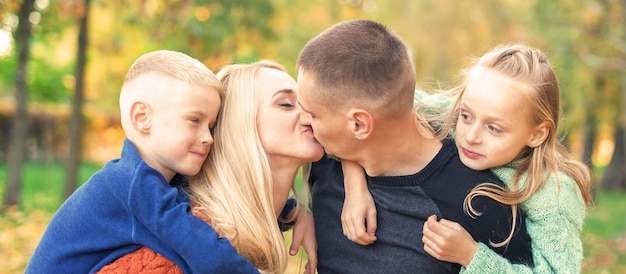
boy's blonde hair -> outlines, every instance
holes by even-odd
[[[272,175],[267,154],[262,146],[257,125],[257,116],[260,88],[256,81],[259,70],[268,68],[285,71],[283,67],[270,61],[262,61],[251,64],[237,64],[225,66],[217,74],[224,87],[225,97],[214,131],[214,145],[200,172],[190,179],[190,199],[194,206],[194,213],[208,218],[211,224],[222,237],[228,238],[239,253],[249,259],[258,269],[272,273],[283,273],[287,264],[287,253],[282,234],[278,227],[272,194],[273,184]]]
[[[579,161],[573,159],[566,147],[561,143],[557,135],[560,118],[560,92],[557,79],[551,65],[542,51],[523,44],[515,44],[498,46],[482,56],[472,68],[479,67],[497,72],[515,90],[521,92],[528,101],[527,105],[531,110],[533,122],[537,125],[544,122],[548,122],[549,128],[548,136],[542,144],[536,147],[526,147],[513,162],[518,166],[508,189],[489,183],[484,183],[477,186],[468,194],[464,207],[473,215],[480,215],[477,211],[472,208],[471,203],[472,198],[478,196],[486,196],[504,204],[511,205],[513,212],[513,227],[509,236],[505,241],[493,246],[503,246],[510,240],[513,235],[517,214],[517,205],[527,200],[545,185],[550,175],[555,175],[560,188],[559,172],[563,172],[575,181],[586,205],[590,205],[592,201],[590,192],[591,178],[589,168]],[[450,109],[444,129],[440,136],[446,136],[456,124],[459,114],[460,103],[468,81],[466,76],[465,82],[453,90],[458,96]],[[520,187],[520,179],[527,174],[524,184]]]
[[[167,87],[172,80],[186,83],[192,86],[197,86],[215,89],[220,95],[220,100],[223,96],[223,92],[221,84],[214,73],[201,62],[183,53],[169,50],[159,50],[147,53],[138,58],[130,67],[125,77],[120,95],[120,106],[122,125],[127,134],[130,126],[130,119],[129,115],[132,104],[137,101],[144,101],[149,102],[154,98],[161,96],[176,96],[176,91]],[[164,90],[169,94],[154,94]]]

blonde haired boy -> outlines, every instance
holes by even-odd
[[[187,273],[258,273],[244,257],[238,255],[227,239],[219,238],[214,230],[205,222],[191,214],[188,196],[169,183],[198,173],[213,143],[211,132],[219,110],[223,92],[220,84],[213,72],[196,59],[179,52],[160,50],[145,54],[135,61],[127,73],[120,94],[121,124],[127,136],[120,158],[110,161],[69,197],[55,214],[47,228],[26,269],[26,273],[93,273],[121,256],[145,246],[172,260]]]

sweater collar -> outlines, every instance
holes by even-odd
[[[421,170],[415,174],[398,176],[374,176],[374,177],[366,175],[367,181],[374,184],[390,186],[399,186],[397,187],[419,185],[441,170],[447,161],[448,162],[452,157],[457,157],[457,150],[453,139],[447,138],[442,141],[443,145],[442,147],[435,157]]]

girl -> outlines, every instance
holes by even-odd
[[[541,50],[518,44],[497,47],[484,55],[470,68],[464,83],[453,90],[458,96],[453,104],[440,136],[445,137],[454,129],[459,156],[465,165],[476,170],[492,169],[507,185],[508,189],[485,183],[470,191],[464,205],[469,215],[477,216],[481,213],[472,208],[471,199],[477,196],[486,196],[504,204],[511,205],[515,213],[518,204],[526,214],[527,229],[532,239],[534,265],[512,264],[489,249],[485,244],[475,242],[463,227],[453,222],[431,216],[424,225],[423,240],[425,251],[437,259],[462,264],[461,273],[580,273],[583,256],[580,237],[586,208],[592,201],[590,191],[590,173],[586,165],[572,159],[565,147],[558,140],[557,131],[560,114],[559,87],[552,67]],[[344,222],[350,229],[343,228],[348,237],[367,243],[376,238],[370,232],[356,231],[354,217],[346,217]],[[360,211],[344,206],[344,215],[349,216],[361,216],[359,224],[363,224],[362,216],[355,213],[371,211],[372,203],[368,209],[362,206]],[[362,171],[356,172],[352,163],[345,163],[347,177],[363,178]],[[357,190],[364,179],[357,183],[351,178],[345,182]],[[363,195],[363,191],[349,192],[346,185],[347,200],[356,201],[356,197],[348,197],[348,193]],[[501,243],[490,243],[495,246],[507,245],[505,241]]]

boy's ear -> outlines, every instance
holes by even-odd
[[[150,117],[151,109],[149,105],[144,102],[134,102],[131,107],[130,112],[131,123],[136,130],[142,133],[149,133],[151,126],[151,121]]]
[[[541,145],[546,139],[547,138],[550,131],[549,122],[545,121],[547,122],[543,122],[537,126],[536,126],[530,139],[528,143],[526,144],[530,147],[534,147],[533,148]]]
[[[365,110],[361,109],[351,109],[349,112],[349,116],[351,129],[355,137],[360,140],[366,139],[371,133],[373,129],[374,124],[374,120],[371,114]]]

